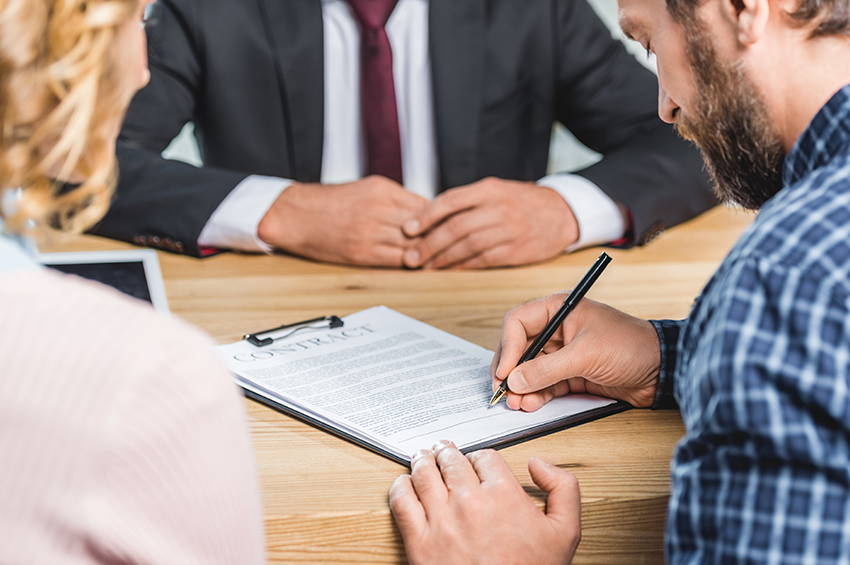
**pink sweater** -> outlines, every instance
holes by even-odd
[[[0,564],[215,564],[252,565],[264,562],[264,536],[256,472],[241,399],[226,370],[217,362],[206,338],[186,324],[161,318],[149,307],[94,283],[45,271],[23,270],[0,276]]]

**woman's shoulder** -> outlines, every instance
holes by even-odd
[[[0,320],[0,335],[15,335],[20,348],[42,352],[51,357],[69,356],[72,351],[89,353],[75,357],[77,363],[93,367],[105,366],[112,372],[123,371],[128,375],[138,372],[139,367],[153,367],[189,357],[208,366],[219,368],[208,336],[182,320],[166,318],[158,313],[148,304],[125,295],[110,287],[77,277],[42,269],[21,272],[0,277],[0,310],[4,315]]]

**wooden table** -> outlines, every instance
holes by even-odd
[[[589,249],[528,267],[479,271],[413,271],[348,268],[281,256],[261,256],[230,253],[202,260],[164,253],[159,255],[171,312],[208,331],[220,343],[235,341],[245,333],[322,315],[345,315],[380,303],[488,348],[497,346],[503,313],[518,304],[574,285],[597,256],[599,249]],[[405,467],[255,403],[246,400],[263,494],[270,563],[404,563],[403,545],[388,510],[387,491]],[[571,470],[581,483],[583,536],[574,564],[663,563],[662,541],[669,488],[669,462],[674,445],[684,431],[677,411],[633,410],[500,450],[529,494],[542,507],[546,497],[532,484],[525,465],[533,454]],[[614,261],[588,295],[641,318],[685,318],[696,296],[752,216],[742,212],[719,208],[672,230],[648,246],[630,250],[608,250]],[[95,237],[55,235],[40,242],[41,251],[121,249],[129,246]]]

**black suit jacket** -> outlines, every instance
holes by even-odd
[[[579,172],[632,211],[637,244],[645,241],[660,230],[698,214],[716,203],[698,151],[657,118],[657,79],[629,55],[584,0],[431,0],[429,22],[435,117],[441,191],[490,176],[534,182],[545,175],[552,124],[561,121],[581,142],[604,155],[600,162]],[[118,144],[120,176],[115,202],[94,233],[198,255],[197,237],[223,198],[250,173],[314,182],[320,181],[323,140],[323,28],[321,0],[161,0],[161,21],[148,30],[151,83],[133,99]],[[193,121],[204,168],[162,159],[160,154],[186,123]]]

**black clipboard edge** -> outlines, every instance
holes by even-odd
[[[461,452],[465,454],[474,451],[482,449],[503,449],[514,445],[597,420],[607,416],[623,412],[633,408],[629,403],[618,401],[612,404],[576,414],[567,418],[556,420],[533,428],[529,428],[494,440],[490,440],[462,448]]]
[[[281,404],[269,398],[244,387],[241,387],[246,397],[303,422],[318,428],[373,452],[388,458],[406,467],[410,467],[410,459],[405,459],[354,436],[344,431],[325,423],[299,411]]]
[[[567,418],[554,421],[493,440],[484,441],[461,449],[463,454],[482,449],[501,449],[566,429],[597,420],[607,416],[623,412],[632,409],[631,405],[621,400],[616,403],[577,414]],[[299,411],[279,403],[261,394],[240,385],[246,397],[268,407],[348,441],[409,468],[411,460],[403,458],[328,424]]]

